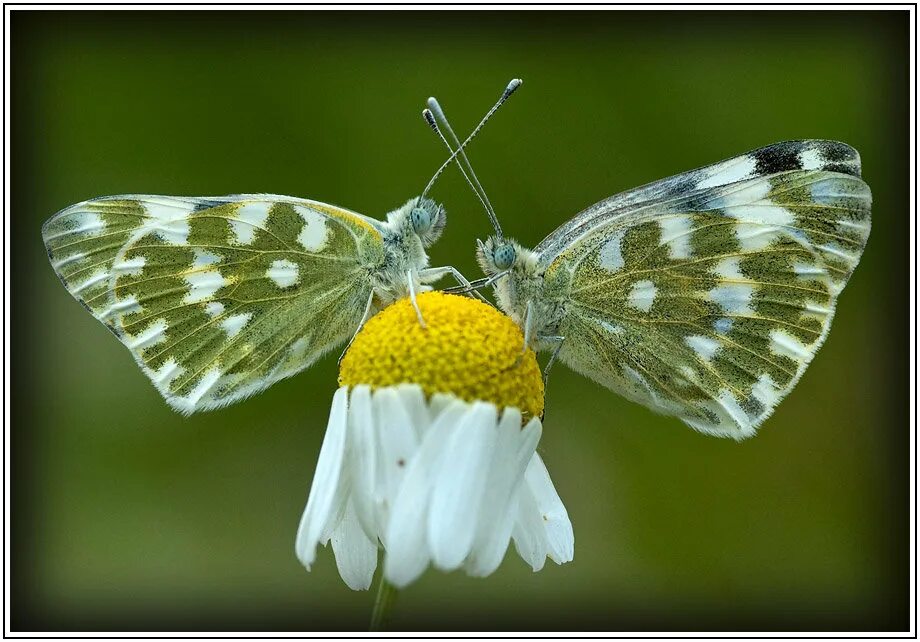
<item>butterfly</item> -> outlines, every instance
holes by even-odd
[[[478,244],[478,261],[487,276],[472,287],[492,285],[499,307],[523,327],[526,346],[553,351],[546,372],[557,358],[571,368],[627,398],[666,415],[676,416],[700,432],[739,439],[750,437],[798,381],[828,334],[838,297],[860,259],[870,232],[871,190],[862,179],[859,153],[846,144],[819,139],[776,143],[730,159],[621,193],[591,206],[553,232],[532,250],[504,237],[489,206],[497,234]]]
[[[445,208],[425,196],[445,167],[455,158],[451,154],[419,196],[392,210],[383,222],[334,205],[290,196],[255,194],[195,198],[147,195],[108,196],[77,203],[57,213],[44,224],[42,233],[51,264],[67,290],[120,339],[171,407],[185,414],[222,407],[245,398],[309,366],[322,355],[352,338],[369,316],[400,297],[410,296],[414,303],[416,290],[451,273],[460,283],[469,283],[451,266],[429,268],[427,250],[439,237],[446,223]],[[511,95],[507,90],[479,126]]]

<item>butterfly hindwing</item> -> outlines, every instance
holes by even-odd
[[[312,201],[263,194],[213,198],[177,198],[157,196],[108,197],[82,203],[62,211],[47,223],[43,232],[51,261],[68,290],[121,339],[171,406],[183,412],[214,408],[237,401],[305,368],[325,352],[348,339],[359,325],[372,291],[358,255],[382,251],[380,232],[364,218],[344,210]]]
[[[547,281],[563,276],[571,285],[571,299],[559,333],[566,337],[560,357],[574,369],[650,408],[679,417],[702,432],[741,438],[751,435],[796,383],[828,333],[837,297],[857,264],[869,234],[871,198],[868,186],[859,178],[858,154],[844,144],[811,141],[776,145],[772,155],[758,149],[758,153],[692,172],[689,178],[666,179],[662,185],[685,185],[684,193],[666,193],[629,207],[629,213],[584,224],[547,266]]]

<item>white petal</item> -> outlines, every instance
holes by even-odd
[[[413,384],[402,384],[396,387],[400,400],[408,415],[416,431],[417,436],[421,439],[424,433],[431,424],[425,396],[420,386]]]
[[[525,483],[521,485],[517,494],[518,500],[517,516],[513,534],[516,549],[521,557],[537,572],[543,567],[547,555],[559,564],[571,561],[574,556],[574,534],[566,511],[553,486],[542,460],[535,453],[529,463],[525,475]]]
[[[497,569],[501,562],[508,546],[515,521],[516,507],[513,498],[524,477],[524,473],[541,436],[542,426],[538,419],[531,420],[523,431],[520,427],[521,419],[520,412],[512,408],[505,411],[501,421],[482,507],[474,547],[466,566],[467,572],[471,575],[482,577],[489,575]]]
[[[536,501],[531,490],[525,482],[519,488],[516,498],[516,515],[512,535],[516,551],[521,558],[536,572],[543,568],[548,550],[548,544],[545,531]]]
[[[547,470],[539,455],[535,453],[529,464],[524,478],[532,491],[542,518],[544,522],[548,545],[548,551],[550,558],[558,564],[566,563],[574,559],[574,536],[573,529],[566,510],[554,487]]]
[[[428,403],[429,415],[432,422],[436,420],[440,414],[440,413],[457,401],[456,397],[452,395],[441,393],[434,393]]]
[[[332,535],[331,539],[337,567],[342,578],[348,587],[354,590],[366,590],[370,587],[377,564],[377,550],[376,543],[369,540],[358,521],[353,502],[349,501],[342,518]]]
[[[375,498],[378,529],[378,534],[385,534],[391,507],[405,474],[407,465],[414,455],[418,445],[418,438],[409,415],[402,404],[396,391],[391,388],[384,388],[377,391],[373,397],[378,439],[377,464],[377,485]],[[384,538],[382,541],[385,547],[387,543]]]
[[[460,566],[471,550],[488,472],[492,448],[496,438],[496,408],[492,404],[476,402],[467,412],[445,446],[444,457],[433,488],[428,523],[428,538],[434,564],[443,570],[451,570]]]
[[[352,497],[358,519],[368,538],[375,542],[380,529],[376,519],[375,496],[375,489],[377,481],[377,440],[370,388],[365,385],[354,387],[351,392],[349,414],[349,431],[351,442],[351,475]]]
[[[335,512],[334,501],[340,480],[346,440],[346,428],[348,412],[348,389],[343,387],[336,391],[332,402],[327,429],[320,452],[312,484],[296,538],[295,549],[298,558],[309,571],[315,557],[315,548],[331,514]]]
[[[385,578],[396,587],[401,588],[412,582],[427,568],[430,558],[427,543],[427,515],[433,480],[444,453],[445,444],[452,433],[458,426],[459,422],[467,407],[465,403],[455,400],[453,405],[440,415],[438,419],[428,430],[415,456],[410,463],[400,489],[395,499],[386,535],[387,547],[384,568]]]

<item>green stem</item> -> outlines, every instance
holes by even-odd
[[[389,620],[390,613],[398,593],[396,588],[386,581],[381,570],[381,574],[378,583],[378,587],[372,614],[370,626],[370,631],[384,631]]]

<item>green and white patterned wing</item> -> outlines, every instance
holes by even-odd
[[[284,196],[256,195],[204,198],[129,195],[99,198],[68,207],[47,221],[42,232],[51,262],[68,291],[126,344],[145,373],[173,408],[186,414],[231,404],[303,369],[356,332],[371,296],[371,287],[358,257],[383,252],[381,235],[371,219],[325,204]]]
[[[828,333],[838,296],[859,260],[870,231],[871,193],[860,177],[858,153],[843,144],[808,141],[813,145],[784,156],[790,162],[784,171],[781,154],[773,153],[772,174],[757,175],[755,157],[725,162],[728,178],[743,164],[749,176],[739,181],[721,180],[716,173],[694,177],[695,183],[654,202],[633,204],[630,212],[581,230],[580,236],[550,262],[546,280],[571,280],[571,302],[559,333],[566,337],[559,357],[573,369],[659,412],[676,416],[702,432],[740,439],[751,435],[797,382]],[[803,153],[812,167],[801,169]],[[679,185],[681,176],[666,182]]]

